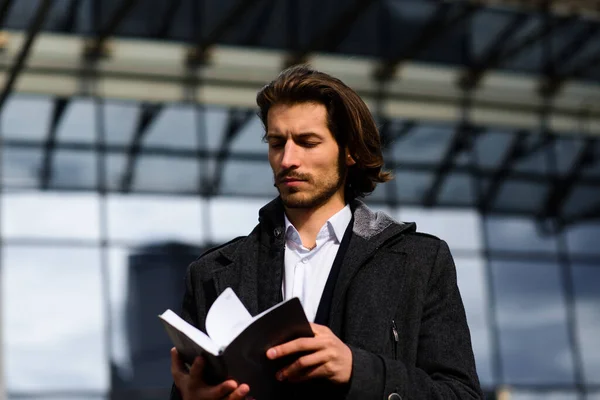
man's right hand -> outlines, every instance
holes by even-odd
[[[243,400],[248,393],[250,388],[247,384],[238,385],[236,381],[232,380],[228,380],[213,386],[206,384],[203,380],[204,359],[201,357],[197,357],[188,373],[175,348],[171,348],[171,371],[174,381],[182,396],[183,400],[215,400],[219,399],[236,400]]]

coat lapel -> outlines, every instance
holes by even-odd
[[[339,336],[341,332],[341,327],[343,312],[343,308],[344,302],[342,301],[349,286],[353,278],[360,268],[371,256],[376,251],[377,247],[375,242],[366,240],[359,236],[353,234],[341,268],[337,282],[335,286],[330,314],[330,327],[333,332]]]

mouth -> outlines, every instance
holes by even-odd
[[[287,177],[289,178],[284,178],[280,180],[280,184],[284,185],[285,186],[297,186],[306,181],[304,180],[295,178],[291,178]]]

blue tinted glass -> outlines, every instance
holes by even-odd
[[[518,262],[511,262],[492,260],[492,273],[498,320],[501,358],[505,381],[510,384],[574,384],[573,357],[568,338],[567,315],[558,265],[551,263],[540,263],[528,261]]]
[[[600,347],[598,347],[598,334],[600,331],[600,319],[598,311],[600,308],[600,291],[597,289],[600,282],[600,262],[595,265],[577,265],[573,266],[573,278],[575,290],[575,295],[577,331],[577,335],[580,345],[585,383],[591,385],[596,385],[600,384]]]

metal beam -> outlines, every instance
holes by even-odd
[[[119,6],[113,14],[107,24],[99,30],[98,34],[88,46],[85,51],[84,56],[89,60],[95,60],[102,56],[105,51],[105,43],[110,36],[112,36],[120,24],[131,10],[136,4],[138,0],[122,0],[119,4]]]
[[[450,2],[441,2],[426,24],[417,38],[408,46],[404,50],[400,55],[393,58],[392,60],[386,61],[378,67],[375,73],[376,78],[380,80],[389,80],[394,74],[401,63],[415,58],[433,42],[455,25],[471,17],[473,13],[480,9],[482,5],[466,2],[460,4],[460,10],[449,18],[446,17],[450,10],[451,6]]]
[[[550,24],[542,23],[540,28],[527,36],[519,42],[503,52],[490,53],[487,59],[483,59],[475,63],[473,67],[471,67],[462,80],[467,87],[476,87],[488,70],[495,68],[513,58],[533,44],[544,39],[544,38],[574,21],[574,17],[569,17],[565,18],[554,18]]]
[[[374,0],[357,0],[352,7],[349,7],[344,10],[337,20],[327,24],[327,28],[315,35],[310,41],[306,48],[296,54],[293,54],[288,64],[292,65],[304,62],[309,53],[318,51],[333,52],[348,34],[356,20],[376,1]]]
[[[588,23],[585,29],[581,30],[573,39],[566,44],[561,52],[556,56],[555,61],[556,63],[565,62],[562,60],[569,60],[576,56],[579,52],[585,48],[586,44],[590,43],[595,36],[600,32],[600,25]],[[540,87],[540,92],[546,96],[554,96],[567,80],[572,78],[579,77],[580,73],[577,66],[569,71],[561,73],[556,72],[546,77],[545,78]],[[580,64],[583,65],[591,63],[591,61]]]
[[[156,118],[163,106],[162,105],[143,103],[141,109],[136,128],[131,142],[128,148],[126,166],[120,182],[120,191],[126,193],[130,192],[135,174],[135,168],[143,139],[147,135],[149,126]]]
[[[567,217],[562,216],[560,219],[559,228],[564,228],[575,225],[575,224],[592,220],[600,220],[600,201],[595,204],[587,210],[573,216]]]
[[[485,213],[491,210],[502,185],[511,172],[513,165],[521,158],[525,151],[525,147],[527,136],[527,132],[523,131],[515,133],[510,144],[507,149],[501,162],[495,171],[491,179],[486,192],[481,198],[479,205],[481,212]]]
[[[548,194],[545,200],[543,209],[540,216],[542,218],[555,217],[560,216],[565,202],[569,197],[578,182],[581,175],[584,169],[591,166],[595,163],[600,162],[600,160],[594,157],[594,148],[596,141],[588,138],[584,144],[568,173],[561,179],[557,179],[551,190]]]
[[[529,19],[531,16],[524,13],[517,13],[511,20],[496,36],[492,42],[488,46],[486,50],[482,52],[482,55],[476,65],[488,65],[492,63],[493,58],[501,54],[507,43],[522,27]],[[461,76],[459,83],[463,89],[472,89],[477,82],[473,79],[474,75],[473,71],[478,67],[474,66],[467,72]]]
[[[11,68],[4,87],[0,95],[0,113],[2,110],[5,102],[12,90],[13,86],[25,64],[32,46],[46,18],[50,9],[53,4],[53,0],[43,0],[41,4],[36,11],[35,15],[29,26],[26,39],[14,63]]]
[[[57,128],[63,116],[69,100],[64,98],[59,98],[54,100],[54,105],[52,115],[48,132],[44,147],[44,151],[42,165],[40,172],[40,186],[42,190],[47,190],[49,187],[52,175],[52,162],[55,151],[56,144],[56,140],[58,132]]]
[[[217,154],[215,168],[212,182],[210,183],[210,187],[202,188],[203,192],[209,195],[215,195],[219,194],[226,162],[229,157],[231,144],[241,130],[250,120],[255,113],[251,110],[229,109],[228,118],[220,148]]]
[[[446,150],[446,152],[436,170],[434,180],[430,187],[425,193],[423,197],[423,205],[427,207],[431,207],[435,205],[439,194],[446,178],[453,168],[455,159],[462,151],[472,148],[473,143],[476,135],[480,133],[479,129],[466,122],[461,122],[457,127],[450,143]]]
[[[216,45],[211,51],[211,61],[193,73],[198,80],[196,86],[190,87],[190,71],[185,68],[185,58],[189,49],[188,45],[162,41],[150,41],[115,38],[111,40],[112,56],[102,61],[102,67],[87,75],[88,66],[81,62],[81,50],[88,39],[82,35],[58,35],[41,32],[14,89],[15,92],[42,94],[50,96],[67,97],[81,95],[83,87],[93,86],[103,98],[126,99],[144,102],[177,102],[189,100],[191,96],[202,104],[234,107],[255,108],[256,91],[277,75],[289,54],[285,51],[253,49]],[[385,96],[381,98],[381,82],[374,79],[372,72],[379,64],[378,59],[368,57],[356,59],[341,55],[325,55],[310,54],[309,62],[316,68],[335,75],[355,89],[371,109],[386,117],[407,120],[431,121],[455,125],[460,121],[463,92],[456,85],[461,70],[453,67],[413,62],[407,62],[402,69],[402,78],[396,77],[385,83]],[[539,109],[543,106],[541,97],[535,89],[538,78],[533,75],[516,75],[490,72],[489,77],[473,91],[470,115],[472,124],[506,129],[528,129],[535,132],[539,127]],[[596,136],[600,135],[600,89],[586,82],[571,81],[553,100],[550,124],[550,131]],[[26,35],[18,31],[9,31],[6,45],[0,61],[0,80],[7,79],[9,69],[16,59]],[[589,115],[588,129],[580,133],[581,114]]]
[[[600,64],[600,51],[595,52],[597,53],[591,55],[578,65],[574,67],[569,71],[560,75],[551,77],[542,84],[541,91],[544,94],[551,95],[556,94],[565,83],[569,80],[581,78],[588,71],[593,67]]]
[[[209,48],[217,43],[234,24],[238,23],[243,16],[259,2],[265,0],[238,0],[237,2],[229,12],[205,38],[203,38],[200,32],[196,47],[188,54],[188,64],[193,65],[197,65],[205,62],[207,57],[207,52]]]

